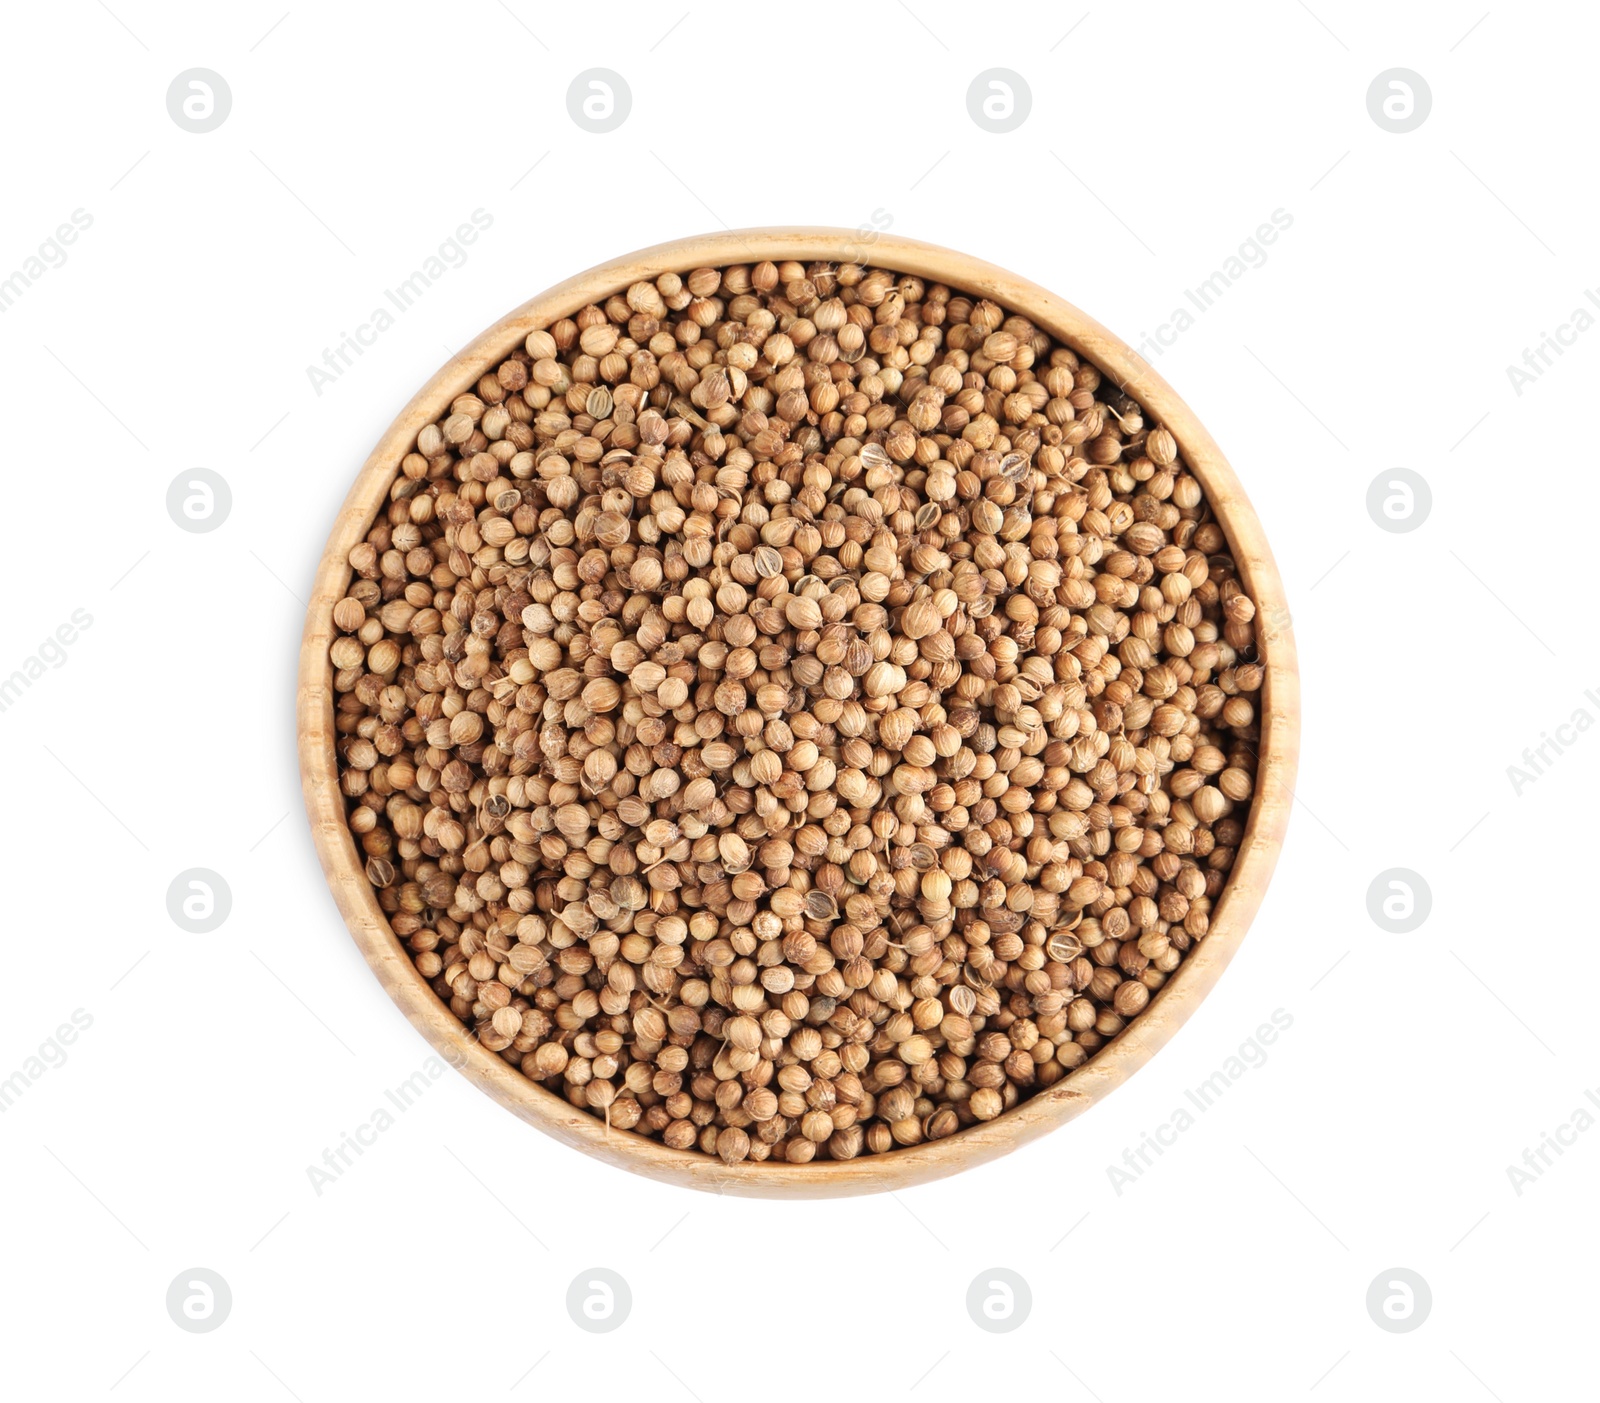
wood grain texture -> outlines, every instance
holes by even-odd
[[[417,971],[376,901],[345,819],[336,766],[331,660],[332,609],[349,584],[348,552],[364,538],[419,430],[536,330],[643,279],[665,272],[783,259],[841,261],[858,257],[859,237],[848,229],[804,228],[731,231],[675,241],[626,255],[560,283],[508,314],[447,363],[405,406],[363,465],[337,517],[316,575],[302,640],[297,703],[300,770],[314,842],[340,914],[389,996],[443,1058],[526,1122],[612,1165],[694,1189],[760,1197],[834,1197],[911,1187],[996,1158],[1073,1119],[1146,1065],[1212,988],[1243,939],[1263,897],[1287,829],[1299,746],[1300,699],[1295,646],[1281,579],[1259,522],[1235,474],[1215,442],[1171,387],[1115,335],[1056,295],[1000,268],[939,246],[882,235],[872,245],[872,264],[947,284],[962,292],[996,300],[1090,360],[1171,430],[1227,536],[1246,587],[1258,605],[1258,635],[1267,666],[1256,793],[1245,834],[1207,935],[1132,1024],[1080,1069],[1001,1116],[939,1141],[848,1161],[792,1165],[744,1162],[730,1167],[697,1151],[677,1151],[632,1132],[612,1131],[481,1047]]]

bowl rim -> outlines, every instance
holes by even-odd
[[[339,911],[362,954],[397,1006],[443,1058],[503,1106],[558,1140],[616,1167],[697,1190],[757,1197],[833,1197],[908,1188],[1002,1156],[1083,1113],[1151,1060],[1209,993],[1243,939],[1266,891],[1288,825],[1299,746],[1299,684],[1292,626],[1281,579],[1259,520],[1230,464],[1195,415],[1159,374],[1118,337],[1074,306],[1027,279],[958,251],[896,235],[823,227],[724,230],[665,242],[616,257],[556,284],[498,320],[442,366],[401,410],[365,461],[335,519],[317,569],[302,638],[296,705],[300,773],[314,845]],[[418,972],[375,898],[346,821],[335,754],[332,609],[349,584],[348,551],[365,536],[416,433],[537,329],[659,273],[787,260],[860,262],[944,284],[961,293],[990,298],[1088,359],[1174,434],[1185,462],[1201,483],[1257,609],[1258,651],[1264,654],[1266,676],[1259,704],[1261,735],[1256,789],[1246,829],[1207,934],[1135,1020],[1075,1072],[1002,1114],[943,1139],[845,1161],[724,1163],[697,1150],[674,1150],[632,1131],[612,1130],[481,1046]]]

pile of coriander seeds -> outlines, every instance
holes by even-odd
[[[920,278],[855,264],[768,262],[661,274],[537,331],[415,437],[333,611],[338,765],[350,826],[381,908],[423,976],[484,1047],[611,1128],[730,1162],[846,1160],[952,1136],[1069,1076],[1137,1018],[1205,934],[1249,818],[1263,679],[1250,596],[1175,437],[1077,355],[1008,309]]]

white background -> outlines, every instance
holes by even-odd
[[[1505,768],[1600,689],[1593,649],[1594,333],[1518,396],[1505,370],[1596,287],[1594,12],[1586,7],[1354,4],[975,6],[932,0],[825,7],[466,4],[299,7],[72,0],[9,13],[0,278],[81,208],[93,226],[0,316],[8,519],[0,676],[82,608],[94,623],[1,717],[7,781],[7,974],[0,986],[0,1079],[14,1072],[80,1007],[93,1026],[0,1117],[5,1226],[3,1391],[19,1397],[317,1400],[390,1393],[726,1399],[811,1393],[951,1399],[984,1389],[1072,1400],[1570,1397],[1587,1388],[1600,1133],[1586,1134],[1519,1196],[1506,1170],[1600,1086],[1591,887],[1597,737],[1590,732],[1518,797]],[[392,414],[453,350],[527,296],[608,256],[720,225],[870,225],[968,250],[1049,286],[1136,342],[1279,208],[1293,226],[1157,363],[1228,452],[1274,542],[1293,609],[1306,693],[1299,801],[1271,895],[1222,984],[1153,1064],[1093,1111],[1025,1152],[926,1189],[834,1203],[773,1203],[700,1196],[602,1167],[525,1127],[451,1072],[320,1197],[306,1170],[429,1056],[359,959],[319,875],[298,796],[292,714],[302,603],[337,503]],[[494,222],[455,267],[320,396],[305,371],[479,208]],[[1120,1196],[1106,1172],[1279,1008],[1294,1020],[1270,1053]],[[593,1265],[627,1278],[634,1310],[616,1334],[585,1335],[565,1313],[567,1283]],[[972,1277],[1003,1265],[1030,1282],[1033,1314],[1012,1334],[980,1332],[963,1305]],[[219,931],[188,935],[167,917],[167,885],[190,866],[223,874],[234,908]],[[233,1312],[213,1334],[180,1332],[164,1307],[172,1278],[199,1265],[228,1280]],[[204,466],[231,484],[232,515],[210,535],[180,532],[164,508],[169,481]],[[634,106],[618,131],[593,136],[567,117],[567,84],[592,66],[623,74]],[[994,136],[968,118],[967,84],[989,66],[1022,73],[1034,103],[1020,129]],[[1387,534],[1366,513],[1367,484],[1400,465],[1431,484],[1433,512],[1416,532]],[[168,83],[196,65],[224,75],[234,104],[220,129],[196,136],[167,116]],[[1396,1266],[1428,1280],[1433,1313],[1414,1333],[1380,1331],[1364,1306],[1369,1282]],[[1368,117],[1367,85],[1392,66],[1423,74],[1434,106],[1419,130],[1395,136]],[[1367,885],[1393,866],[1426,878],[1433,911],[1418,931],[1388,935],[1368,917]]]

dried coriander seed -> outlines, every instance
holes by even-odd
[[[420,973],[487,1050],[611,1128],[732,1164],[850,1159],[947,1138],[1068,1077],[1139,1017],[1211,926],[1255,793],[1261,665],[1254,604],[1174,434],[1074,352],[994,302],[881,268],[785,261],[661,274],[540,329],[415,437],[382,514],[350,555],[351,583],[332,611],[340,784],[369,883]]]

